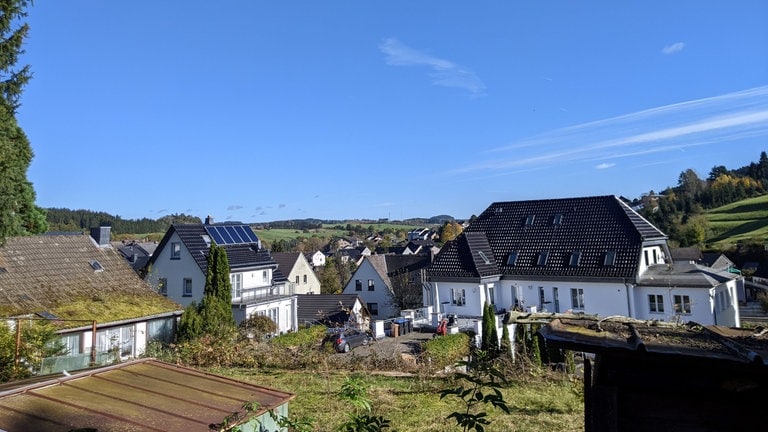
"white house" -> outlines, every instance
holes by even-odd
[[[326,255],[321,251],[316,251],[312,253],[305,254],[307,259],[313,267],[313,268],[324,267],[326,263]]]
[[[185,306],[202,300],[206,281],[208,252],[212,241],[225,249],[230,267],[230,279],[232,286],[232,307],[236,321],[240,322],[252,315],[267,315],[277,324],[279,333],[297,329],[296,312],[296,298],[292,287],[278,268],[277,264],[248,225],[219,223],[213,224],[174,224],[168,230],[150,259],[146,271],[146,279],[162,294]]]
[[[429,263],[429,257],[417,256],[371,255],[365,257],[343,290],[343,294],[357,294],[365,303],[372,319],[376,320],[390,318],[398,316],[400,312],[400,307],[395,297],[395,290],[400,288],[407,289],[409,284],[416,288],[412,290],[416,295],[420,293],[422,284],[421,277],[422,271]],[[410,302],[420,304],[420,299],[415,299]],[[414,304],[408,304],[406,308],[412,308]],[[408,297],[401,295],[401,300]]]
[[[278,265],[278,269],[287,277],[288,283],[292,285],[295,294],[321,294],[321,284],[310,264],[307,260],[304,254],[296,252],[295,253],[287,252],[272,252],[271,256]]]
[[[672,263],[665,235],[614,195],[591,197],[492,203],[456,240],[445,245],[428,270],[429,281],[424,290],[424,305],[433,306],[436,321],[446,313],[468,318],[481,317],[483,304],[487,301],[500,313],[513,308],[557,312],[584,312],[601,316],[618,315],[636,318],[670,321],[694,321],[706,325],[740,326],[735,292],[741,277],[686,263]]]

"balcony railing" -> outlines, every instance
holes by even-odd
[[[286,283],[284,284],[279,284],[263,287],[245,289],[241,290],[239,297],[233,297],[232,304],[247,304],[272,298],[276,298],[293,295],[295,292],[295,284],[291,283]]]

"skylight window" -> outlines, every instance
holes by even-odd
[[[573,267],[577,267],[580,263],[581,251],[575,251],[571,253],[570,259],[569,266]]]
[[[491,264],[491,262],[483,251],[478,251],[478,254],[480,257],[484,262],[487,265]]]
[[[541,251],[538,257],[537,264],[537,266],[546,266],[547,264],[548,257],[549,253],[549,251]]]
[[[95,272],[101,272],[105,270],[98,260],[94,260],[90,261],[90,263],[91,266]]]
[[[604,266],[614,266],[615,264],[616,255],[616,251],[612,250],[609,250],[605,252],[604,262]]]
[[[555,214],[553,218],[553,225],[561,225],[563,216],[562,214]]]
[[[509,254],[507,261],[507,265],[513,266],[517,264],[516,263],[518,256],[518,252],[516,251],[511,251]]]
[[[535,215],[528,215],[526,218],[525,222],[525,226],[532,226],[534,222],[535,218]]]

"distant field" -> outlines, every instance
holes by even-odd
[[[263,229],[255,229],[254,231],[261,239],[270,243],[277,240],[283,240],[294,239],[298,237],[311,237],[315,236],[327,239],[333,237],[348,236],[349,232],[344,229],[341,230],[332,228],[338,224],[333,225],[325,225],[320,229],[313,229],[305,231],[301,229],[285,229],[281,228]],[[396,230],[404,230],[408,231],[419,227],[408,225],[382,224],[364,224],[360,223],[365,229],[372,225],[376,231],[380,232],[388,228]],[[358,224],[350,222],[353,226]],[[346,227],[346,223],[341,225]]]
[[[743,200],[708,211],[705,215],[709,223],[711,232],[710,237],[706,239],[706,243],[719,249],[724,249],[735,243],[752,239],[768,240],[768,195]]]

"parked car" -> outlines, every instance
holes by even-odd
[[[334,335],[333,340],[333,346],[336,351],[340,353],[344,352],[345,353],[356,347],[367,345],[370,340],[370,336],[366,333],[351,329],[347,329]]]

